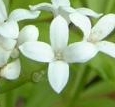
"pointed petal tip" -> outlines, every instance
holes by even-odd
[[[33,5],[30,5],[28,6],[30,10],[36,10]]]
[[[100,18],[105,14],[101,13],[100,14],[96,14],[95,17],[96,18]]]
[[[52,89],[58,94],[60,94],[61,93],[63,89]]]

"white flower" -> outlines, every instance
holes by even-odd
[[[17,22],[25,19],[33,19],[38,17],[40,13],[41,12],[35,11],[31,11],[24,9],[17,9],[11,12],[9,16],[10,17],[8,17],[5,6],[4,2],[1,0],[0,1],[0,36],[2,36],[6,38],[10,38],[14,39],[18,38],[19,30],[19,28]]]
[[[12,50],[14,51],[12,52],[11,50],[9,54],[7,51],[8,57],[8,58],[7,58],[5,66],[1,67],[0,76],[10,80],[17,79],[19,77],[21,69],[20,59],[19,58],[18,59],[19,55],[18,47],[25,42],[32,41],[37,41],[38,35],[39,37],[39,32],[37,28],[36,27],[32,25],[27,25],[29,26],[26,26],[21,30],[19,34],[18,39],[19,40],[15,41],[15,44]],[[7,63],[8,60],[10,56],[13,58],[17,59],[9,63]],[[6,44],[6,49],[8,46],[8,44]],[[6,40],[5,43],[8,43]],[[1,57],[3,56],[2,54]],[[12,40],[11,42],[13,42]],[[16,43],[17,41],[17,45]]]
[[[52,22],[50,28],[50,35],[51,47],[49,44],[42,42],[37,41],[35,42],[27,42],[23,44],[19,47],[20,51],[27,57],[36,61],[43,62],[47,62],[49,63],[48,72],[48,78],[51,85],[54,90],[58,93],[60,93],[67,83],[69,76],[69,67],[68,62],[69,64],[68,57],[66,57],[66,54],[68,54],[72,51],[67,50],[68,46],[67,47],[69,35],[69,30],[68,25],[65,19],[60,16],[57,16]],[[75,58],[74,55],[69,57],[71,58],[73,59]],[[75,61],[74,59],[73,63]],[[74,46],[73,49],[74,51]]]
[[[102,40],[106,37],[112,32],[115,27],[115,14],[110,14],[106,15],[99,20],[95,26],[91,29],[91,24],[88,18],[85,17],[84,20],[80,20],[82,16],[79,15],[75,13],[76,14],[71,14],[70,17],[71,21],[78,27],[83,31],[84,35],[83,41],[81,42],[75,43],[71,45],[73,46],[78,50],[75,53],[77,58],[81,60],[80,62],[86,62],[92,58],[100,51],[105,53],[115,58],[115,43],[110,42]],[[73,54],[72,52],[68,57]],[[71,47],[68,49],[71,50]],[[68,60],[71,61],[71,60],[72,59]]]
[[[17,9],[11,12],[11,13],[8,18],[4,2],[1,0],[0,1],[0,64],[1,70],[0,74],[1,76],[6,78],[9,79],[15,79],[19,76],[20,68],[21,68],[19,63],[20,63],[19,59],[16,60],[10,63],[8,63],[8,61],[16,45],[17,41],[16,39],[18,38],[19,32],[19,27],[17,22],[25,19],[33,19],[38,17],[40,13],[41,12],[35,11],[31,11],[24,9]],[[12,74],[8,76],[8,73],[9,75],[11,71]],[[11,67],[11,68],[9,71],[8,68],[9,68]],[[14,66],[14,70],[13,68]],[[13,72],[15,71],[15,73]],[[14,73],[14,76],[13,74]]]
[[[75,12],[79,13],[83,15],[89,16],[97,18],[101,16],[103,14],[98,14],[92,10],[87,8],[81,8],[75,9],[71,7],[70,6],[70,1],[68,0],[51,0],[52,4],[48,3],[41,3],[37,5],[31,6],[32,5],[29,6],[31,10],[41,10],[50,11],[55,15],[53,16],[61,15],[66,19],[68,23],[70,22],[69,15],[70,13],[74,13]]]

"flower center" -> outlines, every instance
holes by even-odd
[[[63,55],[62,52],[58,51],[60,52],[56,52],[55,55],[56,60],[62,60],[63,59]]]
[[[94,36],[90,35],[88,39],[87,40],[87,41],[92,43],[95,44],[99,41],[97,37],[98,36]]]

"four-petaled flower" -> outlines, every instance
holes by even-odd
[[[103,52],[115,58],[115,43],[110,42],[102,40],[106,37],[112,32],[115,27],[115,14],[110,14],[106,15],[99,20],[96,25],[92,28],[91,27],[91,23],[89,19],[85,17],[81,22],[79,22],[80,20],[78,22],[78,18],[79,20],[81,16],[79,16],[79,15],[75,13],[76,14],[71,14],[70,17],[71,21],[78,27],[83,31],[84,35],[83,41],[71,44],[73,45],[71,46],[74,46],[77,51],[75,52],[76,54],[76,58],[80,59],[82,63],[83,62],[86,62],[95,56],[99,51],[102,52]],[[73,54],[72,52],[68,57]]]
[[[42,42],[37,42],[39,41],[33,42],[26,42],[19,47],[20,51],[27,57],[36,61],[45,62],[49,62],[48,73],[48,78],[51,85],[54,90],[58,93],[60,93],[65,86],[68,80],[69,76],[69,67],[68,63],[69,63],[68,59],[73,59],[76,57],[73,55],[68,58],[69,57],[65,56],[72,52],[68,49],[68,45],[67,47],[69,35],[69,30],[68,25],[66,21],[63,17],[59,16],[57,16],[52,22],[50,28],[50,35],[51,47],[49,44]],[[74,60],[73,60],[74,63],[76,61]],[[72,60],[70,61],[72,62]]]
[[[69,24],[70,23],[69,14],[76,12],[82,15],[86,16],[90,16],[96,18],[100,17],[102,14],[99,14],[90,9],[86,8],[79,8],[75,9],[70,6],[70,1],[68,0],[51,0],[52,4],[48,3],[41,3],[37,5],[32,6],[32,5],[29,6],[31,10],[40,10],[51,11],[54,15],[55,17],[59,15],[63,16],[66,20]]]

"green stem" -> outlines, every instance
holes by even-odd
[[[14,93],[10,91],[11,92],[7,92],[5,95],[5,99],[6,103],[5,102],[5,107],[13,107],[14,106],[13,97]]]
[[[85,84],[86,79],[88,74],[88,68],[86,65],[85,67],[81,66],[81,68],[77,75],[76,80],[75,89],[72,100],[71,101],[68,107],[75,107],[75,104],[77,100],[79,97],[80,93],[82,90]]]

